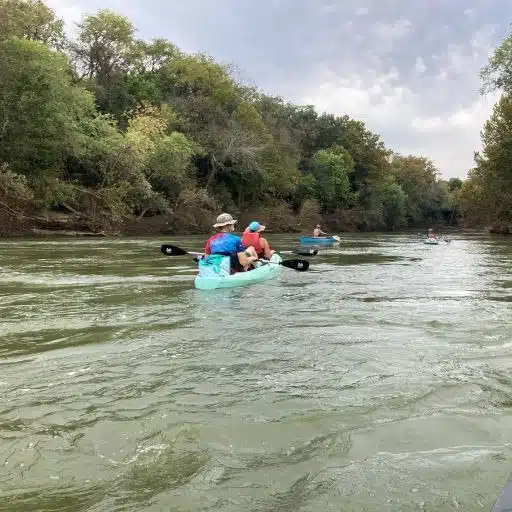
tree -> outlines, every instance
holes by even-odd
[[[127,73],[135,59],[137,54],[134,38],[135,29],[127,18],[105,8],[93,16],[85,16],[78,26],[78,39],[70,45],[77,78],[85,83],[95,94],[99,108],[104,112],[111,111],[118,113],[119,108],[114,108],[119,102],[119,94],[122,94],[125,73]]]
[[[487,65],[482,68],[480,74],[483,84],[480,92],[483,94],[500,90],[506,93],[512,93],[512,33],[509,32],[507,36],[502,42],[494,51],[490,57]]]
[[[24,174],[30,179],[37,179],[47,175],[57,176],[61,172],[68,157],[78,151],[83,139],[80,127],[81,120],[92,117],[96,114],[92,95],[80,87],[75,86],[72,82],[67,59],[63,54],[53,52],[46,46],[40,42],[17,39],[11,39],[0,43],[0,161],[7,162],[13,172]]]
[[[351,155],[354,161],[354,172],[351,177],[352,189],[358,191],[359,199],[362,205],[369,207],[372,202],[372,190],[378,188],[383,183],[390,172],[389,159],[391,152],[387,150],[379,135],[373,133],[368,130],[363,122],[350,119],[347,115],[341,118],[343,124],[342,137],[338,143],[346,149]]]
[[[400,227],[407,225],[406,213],[407,209],[407,197],[401,186],[390,178],[382,188],[380,192],[382,198],[384,222],[389,230],[394,230]]]
[[[32,190],[34,207],[63,207],[91,229],[115,229],[133,216],[156,215],[179,208],[195,231],[205,226],[204,217],[222,207],[241,212],[250,208],[266,209],[277,217],[293,210],[310,220],[323,213],[333,226],[364,229],[386,228],[395,229],[403,224],[405,215],[411,224],[453,215],[459,196],[469,205],[471,192],[478,193],[480,204],[505,197],[508,137],[493,145],[489,140],[466,184],[456,179],[446,182],[439,180],[434,164],[424,157],[393,155],[378,135],[370,131],[363,122],[347,117],[317,112],[313,105],[295,105],[242,83],[231,66],[222,65],[206,54],[186,54],[166,39],[137,40],[135,28],[127,18],[105,8],[81,19],[75,39],[64,45],[63,24],[41,0],[0,0],[0,168],[10,202],[13,190]],[[294,226],[297,219],[289,217],[282,226]],[[508,131],[502,127],[493,131],[501,134]]]
[[[405,156],[394,154],[391,163],[391,172],[398,184],[400,185],[407,196],[407,215],[411,223],[418,223],[436,216],[438,206],[436,200],[438,193],[437,184],[438,172],[432,161],[424,157],[411,156]]]
[[[475,217],[475,211],[480,213],[476,216],[482,222],[512,222],[512,98],[505,93],[494,107],[492,116],[485,124],[482,133],[483,152],[475,154],[475,167],[470,171],[468,179],[462,189],[462,199],[466,212],[474,210],[473,217]]]
[[[463,182],[461,179],[457,178],[452,178],[448,180],[448,187],[450,192],[452,192],[455,190],[459,190],[462,188]]]
[[[63,30],[64,24],[62,20],[57,18],[54,11],[48,7],[40,0],[0,0],[0,41],[4,41],[13,37],[22,38],[41,42],[57,49],[62,49],[65,42],[65,38]]]
[[[140,74],[149,73],[154,73],[168,64],[172,59],[180,57],[181,53],[176,46],[167,40],[162,38],[157,38],[149,42],[138,40],[134,42],[134,47],[132,51],[133,58],[136,71]]]
[[[310,174],[313,179],[309,178],[309,186],[314,189],[316,198],[323,207],[325,211],[332,211],[336,209],[350,206],[355,197],[351,192],[349,175],[354,170],[354,162],[350,154],[344,149],[338,146],[334,146],[328,149],[317,151],[313,156],[310,168]]]

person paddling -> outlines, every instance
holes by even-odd
[[[261,232],[265,230],[265,226],[256,221],[252,221],[249,225],[244,232],[242,238],[242,244],[246,247],[253,247],[257,254],[259,258],[263,256],[267,259],[270,259],[274,252],[271,248],[267,240],[261,236]]]
[[[321,225],[320,227],[319,223],[313,231],[313,238],[318,238],[322,235],[327,235],[327,233],[326,233],[321,230]]]
[[[437,237],[432,228],[429,228],[428,231],[428,235],[427,235],[429,239],[437,239]]]
[[[205,255],[216,254],[230,257],[231,265],[231,272],[234,273],[247,270],[252,263],[258,260],[258,256],[253,246],[244,247],[240,237],[232,234],[235,225],[237,221],[228,213],[222,213],[217,217],[216,221],[213,225],[219,232],[208,239],[205,246]]]

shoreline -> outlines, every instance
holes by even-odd
[[[97,230],[72,214],[54,211],[38,211],[29,216],[0,216],[0,239],[41,238],[108,238],[156,236],[168,237],[173,236],[202,235],[209,236],[213,232],[211,224],[217,212],[196,211],[192,217],[188,211],[182,215],[170,214],[139,218],[134,217],[127,219],[124,223],[109,230],[102,229],[99,225]],[[405,226],[394,231],[371,226],[353,220],[358,212],[344,211],[343,215],[327,217],[294,215],[289,211],[278,211],[272,208],[263,208],[258,211],[247,211],[238,215],[238,226],[244,226],[257,219],[268,226],[267,233],[307,235],[311,233],[314,225],[320,223],[325,231],[332,233],[367,233],[422,232],[431,227],[440,232],[454,232],[466,230],[476,231],[486,234],[503,236],[512,233],[512,226],[500,223],[484,226],[472,226],[462,222],[451,226],[441,221],[412,226]]]

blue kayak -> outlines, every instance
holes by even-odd
[[[300,236],[300,245],[317,245],[321,244],[323,245],[327,244],[332,244],[336,243],[340,241],[339,237],[335,236],[329,237],[318,237]]]

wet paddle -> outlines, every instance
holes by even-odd
[[[274,262],[267,260],[259,260],[264,264],[276,264],[301,272],[307,271],[309,268],[309,262],[306,260],[294,259],[289,260],[284,260],[280,262]]]
[[[281,254],[293,254],[305,256],[314,256],[318,254],[319,250],[315,248],[302,248],[304,249],[299,248],[292,251],[280,251]]]
[[[199,256],[203,255],[203,253],[195,252],[190,252],[183,249],[177,246],[164,244],[161,247],[161,252],[166,255],[169,256],[181,256],[189,254],[187,255]]]
[[[307,260],[295,259],[291,259],[278,262],[273,262],[266,260],[261,260],[263,264],[278,264],[291,269],[301,272],[307,271],[309,267],[309,263]],[[168,256],[176,256],[191,255],[196,257],[204,255],[203,253],[187,251],[177,246],[165,244],[161,246],[161,252]]]

